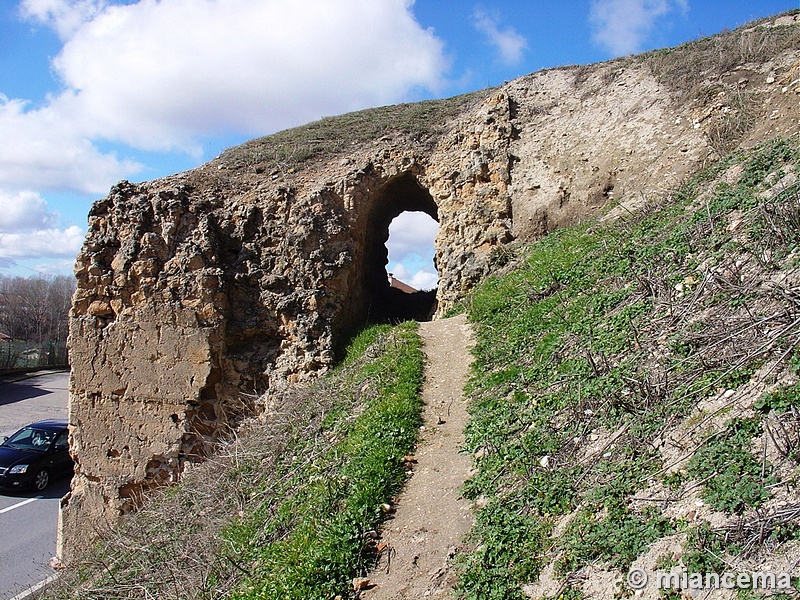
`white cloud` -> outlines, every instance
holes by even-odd
[[[595,44],[603,48],[615,56],[625,55],[640,51],[648,37],[660,20],[676,10],[688,11],[688,0],[593,0],[590,12],[590,21],[592,28],[592,38]]]
[[[448,66],[441,40],[414,19],[411,0],[173,0],[21,0],[18,5],[21,17],[52,28],[64,44],[51,65],[61,87],[42,99],[7,98],[0,89],[0,127],[4,142],[0,149],[0,218],[0,257],[73,257],[80,247],[83,233],[78,227],[59,229],[41,194],[44,190],[103,195],[114,181],[141,173],[145,166],[124,156],[133,150],[180,151],[202,156],[202,142],[212,136],[255,136],[349,110],[412,99],[416,89],[439,90]]]
[[[426,269],[420,269],[412,273],[403,263],[398,263],[393,265],[391,272],[395,278],[405,283],[418,290],[424,291],[431,290],[437,287],[438,283],[438,275],[435,271]]]
[[[53,28],[63,40],[67,38],[84,23],[100,13],[107,3],[103,0],[23,0],[20,5],[20,11],[24,18],[34,20]]]
[[[411,279],[411,273],[402,263],[398,263],[391,266],[390,273],[396,278],[404,282],[404,283]]]
[[[480,9],[476,9],[473,14],[473,23],[476,29],[485,35],[489,43],[497,49],[503,62],[510,64],[518,63],[522,59],[523,53],[527,48],[528,44],[526,38],[520,34],[512,27],[500,28],[498,19],[488,14]]]
[[[424,212],[404,212],[392,221],[389,227],[389,239],[387,244],[390,262],[407,262],[409,255],[430,256],[432,261],[433,251],[433,243],[439,228],[439,223]]]
[[[22,0],[19,14],[55,29],[64,43],[52,65],[63,87],[35,105],[30,100],[0,96],[0,129],[4,137],[0,155],[0,186],[21,189],[66,189],[93,194],[104,194],[113,183],[141,172],[144,165],[105,150],[115,144],[141,150],[186,152],[200,157],[204,140],[215,135],[255,136],[350,110],[408,100],[415,89],[439,90],[447,67],[442,41],[414,19],[411,0],[178,0]]]
[[[439,228],[439,223],[424,212],[404,212],[392,221],[389,228],[389,239],[387,243],[390,269],[396,278],[419,290],[427,290],[435,288],[438,282],[438,276],[433,265],[434,248],[433,244]]]
[[[142,167],[134,161],[118,159],[114,154],[101,152],[81,129],[78,122],[82,117],[64,109],[62,97],[51,105],[29,111],[27,101],[16,99],[9,99],[0,94],[0,129],[3,133],[3,142],[0,146],[0,185],[13,188],[64,189],[91,194],[101,194],[107,192],[109,185],[123,177],[138,173]]]
[[[75,257],[83,242],[84,232],[80,227],[74,226],[62,229],[57,226],[58,214],[50,210],[46,202],[38,193],[26,190],[12,191],[0,188],[0,268],[13,268],[18,265],[14,259],[21,258],[40,258],[44,257],[70,259],[50,262],[37,266],[36,271],[50,273],[70,271]]]
[[[65,229],[52,228],[20,233],[0,233],[0,257],[9,258],[30,258],[47,257],[74,258],[80,249],[84,239],[85,232],[79,226],[72,226]]]
[[[84,241],[85,229],[75,225],[67,226],[62,224],[63,219],[59,212],[52,210],[45,199],[37,192],[29,190],[14,190],[0,187],[0,269],[20,269],[52,274],[62,274],[71,272],[74,264],[74,260]],[[27,260],[21,265],[16,259],[26,259],[43,260],[40,264],[33,265]]]
[[[416,272],[411,278],[409,282],[408,282],[410,286],[416,289],[424,291],[430,290],[436,288],[438,284],[438,274],[422,270]]]
[[[46,202],[38,193],[30,191],[9,191],[0,189],[0,233],[16,233],[32,231],[53,226],[58,215],[49,210]]]
[[[88,121],[84,125],[91,135],[121,141],[147,150],[196,150],[197,137],[231,131],[259,135],[297,123],[358,108],[397,102],[418,87],[438,89],[446,66],[442,42],[415,21],[408,0],[295,0],[289,3],[282,0],[142,0],[134,5],[110,6],[77,29],[54,60],[55,67],[67,88],[74,91],[68,101],[72,109]]]

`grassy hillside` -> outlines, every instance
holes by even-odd
[[[281,131],[271,135],[255,139],[227,150],[219,157],[220,163],[233,170],[248,170],[255,173],[284,173],[294,171],[307,162],[316,159],[330,161],[339,154],[352,152],[356,148],[369,144],[386,136],[404,135],[423,145],[430,145],[446,127],[447,122],[458,115],[472,104],[483,99],[491,92],[490,88],[450,98],[372,108],[323,119],[298,127]]]
[[[239,437],[222,447],[219,456],[187,473],[180,485],[163,491],[114,531],[106,532],[103,541],[76,570],[65,575],[47,595],[57,598],[95,598],[104,600],[130,598],[236,598],[329,599],[352,588],[350,578],[367,573],[375,553],[375,532],[407,475],[403,458],[414,450],[420,423],[423,358],[415,322],[393,327],[375,326],[354,338],[340,367],[310,387],[289,390],[266,414],[264,421],[239,432]]]
[[[498,262],[513,261],[504,274],[484,283],[465,306],[479,339],[470,387],[471,411],[467,445],[476,458],[477,472],[464,491],[479,506],[473,536],[477,549],[461,563],[463,598],[486,600],[532,597],[581,598],[603,580],[606,597],[632,595],[623,580],[631,565],[667,570],[680,564],[692,571],[746,570],[765,563],[788,569],[800,553],[800,505],[796,487],[800,462],[800,407],[798,403],[800,360],[800,180],[800,151],[797,138],[773,141],[750,153],[741,152],[713,165],[663,199],[653,198],[645,210],[614,223],[562,229],[513,257],[498,253]],[[739,599],[761,597],[753,591],[741,591]]]
[[[755,150],[737,153],[711,166],[663,198],[652,198],[645,210],[616,221],[563,228],[530,247],[496,251],[497,276],[483,283],[463,305],[476,329],[475,363],[468,391],[472,403],[466,450],[475,457],[476,470],[463,493],[475,502],[474,550],[460,559],[460,598],[473,599],[629,597],[623,578],[631,566],[663,570],[681,566],[691,572],[795,568],[800,551],[800,500],[797,489],[800,461],[800,144],[794,139],[776,139]],[[407,474],[403,458],[413,450],[419,425],[423,356],[414,324],[370,328],[354,339],[341,366],[312,386],[289,390],[270,407],[263,422],[244,429],[213,460],[188,472],[180,485],[163,491],[104,540],[78,570],[67,575],[47,594],[59,598],[270,598],[327,599],[352,597],[350,578],[369,572],[380,525]],[[744,590],[731,597],[748,600],[761,597],[757,591]]]

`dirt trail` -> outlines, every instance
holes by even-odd
[[[458,453],[463,443],[463,429],[468,417],[463,392],[472,358],[469,349],[472,343],[471,328],[462,314],[457,317],[420,324],[420,333],[428,359],[423,389],[424,411],[424,427],[415,457],[417,461],[413,466],[413,474],[398,501],[394,515],[385,525],[383,539],[388,545],[382,554],[381,562],[369,578],[374,587],[362,592],[360,598],[370,600],[416,600],[426,597],[447,597],[456,580],[451,570],[451,560],[463,547],[462,539],[473,523],[469,502],[459,498],[459,489],[468,476],[471,466],[471,457]]]

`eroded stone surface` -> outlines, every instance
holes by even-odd
[[[441,228],[434,244],[439,275],[438,314],[442,314],[495,268],[498,250],[515,241],[530,241],[562,225],[597,216],[611,201],[623,203],[611,215],[675,185],[714,155],[709,132],[731,102],[723,95],[703,104],[676,101],[673,92],[658,84],[646,64],[618,62],[540,72],[489,91],[427,137],[396,132],[325,160],[310,161],[297,170],[269,172],[233,165],[224,155],[193,171],[142,184],[120,183],[91,209],[87,239],[75,265],[78,284],[70,319],[72,448],[77,462],[73,488],[62,510],[62,553],[68,558],[81,548],[88,524],[112,521],[132,509],[146,489],[176,480],[187,461],[200,460],[239,417],[257,412],[263,395],[327,369],[344,334],[355,325],[376,318],[417,316],[387,312],[385,241],[391,219],[406,210],[422,210],[437,218]],[[754,124],[741,144],[798,132],[797,82],[791,83],[800,63],[796,52],[778,55],[769,64],[747,65],[747,91],[759,100]],[[740,90],[742,77],[712,76],[720,90]]]

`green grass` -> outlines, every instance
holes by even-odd
[[[770,352],[781,352],[791,343],[788,334],[766,349],[753,323],[764,312],[776,308],[769,291],[756,280],[745,279],[734,284],[705,275],[701,264],[726,269],[743,257],[764,269],[754,256],[765,243],[775,250],[771,268],[779,268],[791,249],[781,249],[781,227],[763,220],[764,200],[758,196],[784,169],[796,169],[800,158],[797,140],[777,139],[752,153],[730,156],[685,182],[665,201],[617,223],[603,226],[576,226],[559,230],[533,245],[511,273],[484,282],[463,305],[476,329],[475,359],[469,387],[471,418],[466,430],[466,448],[476,456],[477,471],[463,489],[467,497],[481,500],[472,537],[477,550],[460,561],[461,594],[466,599],[524,598],[520,586],[537,578],[544,565],[553,561],[562,577],[598,562],[624,571],[651,541],[675,532],[681,525],[661,516],[659,510],[633,505],[630,499],[660,476],[664,463],[651,443],[689,415],[702,398],[746,384]],[[703,496],[718,509],[737,513],[760,506],[768,495],[769,467],[751,453],[749,445],[759,432],[757,420],[731,423],[731,434],[720,434],[704,445],[688,476],[698,481],[713,472],[722,476],[703,485]],[[732,183],[712,184],[729,166],[738,163],[743,165],[741,178]],[[737,238],[726,229],[732,210],[746,215]],[[701,207],[694,200],[711,185],[716,185]],[[553,536],[554,527],[568,515],[572,515],[559,536]],[[785,318],[790,320],[795,308],[784,302]]]
[[[755,403],[754,407],[760,412],[766,414],[774,410],[778,414],[782,414],[787,412],[794,408],[800,408],[800,382],[795,384],[782,386],[771,392],[766,393]]]
[[[288,487],[294,493],[289,497],[279,494],[268,499],[269,511],[262,510],[228,528],[224,535],[233,561],[247,556],[251,574],[231,598],[325,599],[344,593],[352,576],[366,574],[373,561],[370,532],[379,526],[386,514],[382,506],[397,494],[406,477],[402,459],[414,449],[420,424],[422,355],[413,325],[405,324],[396,329],[386,351],[362,368],[363,380],[377,388],[355,418],[340,420],[327,432],[341,439],[321,453],[307,447],[295,449],[302,462],[287,465]],[[365,346],[357,337],[353,345]]]
[[[770,495],[766,486],[777,482],[771,477],[771,468],[752,452],[753,439],[762,433],[761,418],[736,418],[726,423],[726,428],[718,434],[711,434],[695,453],[688,465],[688,475],[699,480],[708,480],[704,486],[702,498],[717,511],[742,515],[746,510],[758,509]]]
[[[385,137],[406,136],[407,142],[424,145],[430,144],[443,132],[449,120],[458,115],[473,102],[481,100],[491,93],[491,88],[450,98],[372,108],[332,117],[327,117],[311,123],[252,140],[224,151],[218,160],[228,168],[268,174],[289,173],[299,168],[305,163],[314,159],[330,160],[341,153],[350,153],[357,148]]]
[[[78,569],[65,575],[49,593],[50,597],[113,599],[150,597],[180,599],[244,598],[325,599],[352,597],[351,577],[367,574],[375,559],[374,534],[386,516],[385,510],[407,479],[402,458],[414,451],[421,420],[421,399],[424,359],[415,322],[371,327],[352,338],[342,362],[334,371],[308,386],[296,386],[280,396],[273,412],[263,422],[240,430],[239,437],[222,446],[220,455],[186,473],[181,484],[154,494],[149,503],[106,535]]]

